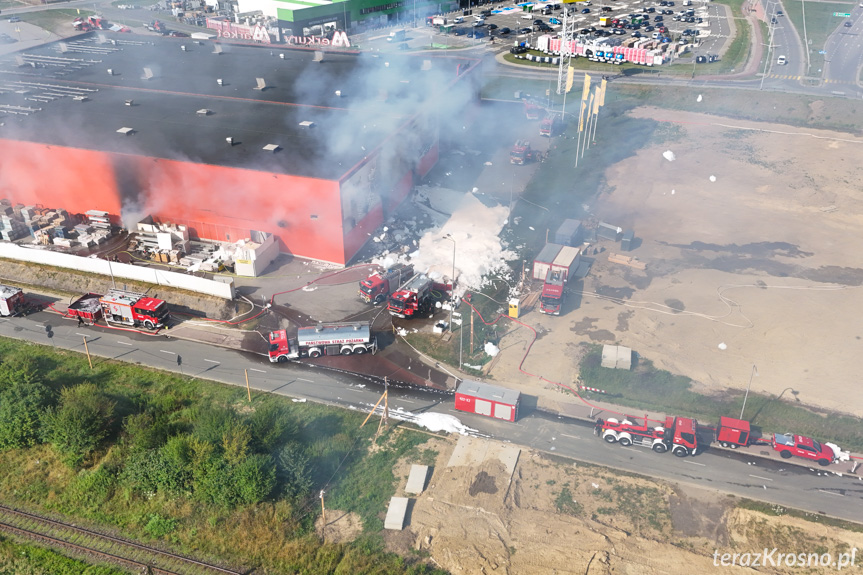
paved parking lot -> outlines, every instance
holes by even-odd
[[[407,45],[413,49],[430,44],[466,46],[483,44],[496,51],[503,52],[518,44],[536,46],[538,37],[544,34],[556,35],[562,32],[563,11],[565,7],[569,10],[568,19],[573,22],[581,40],[597,40],[606,36],[621,43],[636,34],[650,38],[657,32],[668,37],[668,42],[676,45],[682,41],[690,45],[690,55],[723,54],[733,35],[735,29],[726,6],[699,0],[684,6],[684,0],[602,0],[598,2],[581,2],[576,5],[549,3],[516,3],[496,2],[477,6],[469,11],[452,12],[441,16],[446,17],[446,28],[439,26],[423,26],[407,29]],[[621,19],[620,28],[615,32],[611,19]],[[642,17],[641,25],[633,23],[632,16]],[[609,17],[608,26],[602,26],[600,17]],[[664,34],[660,30],[660,26],[666,26]],[[680,16],[688,10],[690,16]],[[385,34],[377,40],[385,41]],[[448,28],[448,33],[441,32]]]

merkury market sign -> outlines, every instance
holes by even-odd
[[[315,36],[290,36],[286,38],[286,42],[289,44],[314,46],[312,45],[344,47],[350,47],[351,45],[347,35],[344,31],[339,31],[334,33],[333,38],[331,39]]]

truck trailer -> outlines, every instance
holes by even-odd
[[[608,443],[618,443],[623,446],[630,446],[634,444],[650,447],[654,451],[660,454],[670,450],[675,456],[684,457],[695,454],[698,448],[697,435],[698,424],[696,420],[690,418],[667,416],[663,425],[651,427],[645,415],[643,425],[637,424],[630,420],[626,415],[622,421],[612,418],[596,420],[595,433]]]
[[[80,297],[71,304],[69,306],[67,310],[67,317],[76,318],[88,325],[93,325],[101,318],[103,309],[101,302],[102,295],[93,293],[89,293]]]
[[[563,246],[553,243],[547,243],[534,260],[533,267],[532,278],[538,280],[544,281],[551,267],[561,250]]]

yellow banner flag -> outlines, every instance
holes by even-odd
[[[589,74],[585,74],[584,79],[584,83],[582,97],[582,101],[586,101],[590,92],[591,78]]]
[[[601,83],[600,90],[599,102],[599,106],[604,106],[605,100],[606,87],[607,83],[606,79],[603,79]]]
[[[586,1],[584,0],[562,0],[562,3],[576,3]]]
[[[581,104],[581,108],[579,120],[579,127],[578,131],[581,132],[583,131],[584,123],[583,121],[584,113],[586,106],[586,102],[582,100]]]
[[[571,66],[568,67],[567,76],[566,87],[565,92],[568,93],[571,91],[574,81],[574,68]]]
[[[592,100],[593,102],[593,109],[592,114],[597,115],[598,114],[600,105],[600,87],[596,87],[594,93]]]
[[[80,14],[80,9],[77,9],[77,14]]]

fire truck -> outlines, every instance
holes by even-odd
[[[297,338],[288,337],[286,330],[278,330],[270,333],[268,354],[271,362],[281,362],[304,357],[317,358],[323,355],[339,355],[346,356],[354,354],[359,355],[369,352],[373,354],[377,351],[377,340],[371,333],[370,322],[342,322],[340,323],[322,323],[315,326],[298,328]]]
[[[534,153],[531,149],[530,142],[526,140],[518,139],[511,150],[510,157],[511,164],[523,165],[534,159]]]
[[[566,275],[566,271],[559,269],[549,269],[541,291],[539,312],[552,315],[560,315],[561,309],[564,299],[564,290]]]
[[[836,454],[833,449],[820,443],[808,437],[789,433],[780,434],[774,432],[772,443],[773,449],[778,452],[781,457],[785,459],[795,456],[816,461],[820,466],[826,466],[832,463],[836,460]]]
[[[643,426],[630,420],[629,416],[625,416],[622,422],[614,418],[602,419],[597,419],[594,432],[608,443],[618,443],[623,446],[628,446],[636,444],[648,447],[659,454],[670,450],[675,456],[682,457],[695,454],[698,446],[697,441],[697,421],[690,418],[667,416],[664,425],[652,427],[648,424],[648,419],[645,415]]]
[[[372,274],[367,278],[359,282],[359,297],[363,302],[378,304],[386,301],[387,297],[400,286],[405,279],[412,276],[413,272],[413,266],[409,264],[396,264],[396,265],[382,272],[376,272]]]
[[[527,120],[538,120],[540,116],[541,106],[535,102],[525,99],[522,101],[524,102],[525,116]]]
[[[66,315],[71,318],[76,318],[88,325],[94,325],[102,315],[102,311],[101,294],[89,293],[80,297],[69,306]]]
[[[433,298],[432,294],[433,284],[432,280],[424,274],[417,273],[389,297],[388,311],[391,315],[402,318],[409,318],[429,314],[433,308]]]
[[[162,300],[127,291],[112,289],[100,299],[105,322],[138,327],[144,327],[151,330],[164,327],[170,316],[167,303]]]
[[[10,286],[0,285],[0,316],[13,316],[23,313],[25,314],[29,312],[29,307],[24,296],[23,291],[19,288]]]
[[[555,136],[562,132],[563,122],[559,115],[555,114],[549,114],[544,118],[540,124],[539,132],[540,136],[551,137]]]

